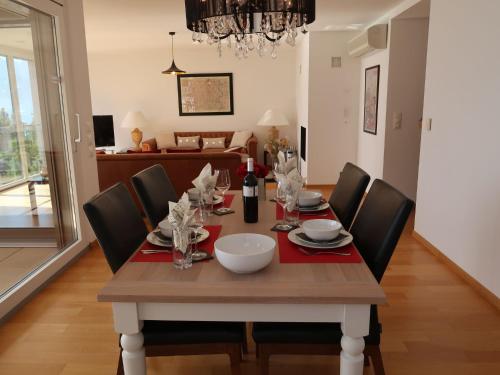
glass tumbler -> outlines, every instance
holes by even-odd
[[[191,257],[192,250],[190,238],[191,233],[190,229],[186,228],[184,229],[174,228],[173,233],[173,246],[172,250],[173,260],[173,264],[174,268],[181,269],[186,269],[192,267],[192,255]]]

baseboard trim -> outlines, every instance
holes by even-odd
[[[461,278],[469,285],[479,294],[495,308],[500,311],[500,300],[495,294],[490,291],[470,275],[454,262],[450,259],[441,251],[432,244],[421,235],[414,230],[412,234],[415,239],[426,248],[429,252],[435,256],[452,270],[456,274]]]

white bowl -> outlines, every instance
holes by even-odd
[[[158,225],[160,231],[165,237],[172,238],[173,234],[173,228],[169,221],[168,220],[164,220],[158,223]]]
[[[322,195],[320,192],[308,191],[301,191],[299,195],[299,206],[315,206],[321,203]]]
[[[302,226],[305,233],[311,239],[320,241],[323,240],[331,240],[337,237],[342,229],[342,225],[338,222],[334,220],[323,219],[305,220]]]
[[[242,233],[240,234],[235,234],[222,237],[217,240],[214,245],[216,258],[222,266],[231,271],[237,273],[250,273],[255,272],[267,266],[272,261],[276,244],[274,239],[268,236],[250,233]]]

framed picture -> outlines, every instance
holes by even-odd
[[[185,74],[177,76],[179,115],[184,116],[228,115],[234,115],[233,92],[233,78],[232,73],[213,73],[209,74]]]
[[[364,125],[363,130],[368,133],[376,135],[377,133],[378,102],[379,89],[380,65],[378,65],[365,69],[365,85],[364,108]]]

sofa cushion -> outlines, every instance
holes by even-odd
[[[231,142],[229,146],[229,148],[236,147],[246,147],[247,142],[250,137],[252,136],[252,132],[247,130],[243,130],[245,131],[236,131],[233,136]]]
[[[229,147],[229,145],[232,139],[234,132],[232,131],[199,131],[197,132],[174,132],[175,135],[177,139],[181,137],[200,136],[200,140],[203,138],[218,138],[225,137],[226,141],[225,148]],[[200,143],[200,147],[202,146]]]
[[[156,145],[157,149],[166,149],[170,148],[175,147],[177,146],[175,138],[175,137],[172,131],[168,133],[164,133],[156,135],[155,139],[156,141]]]
[[[202,138],[203,149],[225,149],[225,137],[219,137],[217,138]]]
[[[200,136],[191,136],[187,137],[177,137],[177,147],[178,147],[187,148],[185,147],[194,148],[199,148],[199,144]]]

